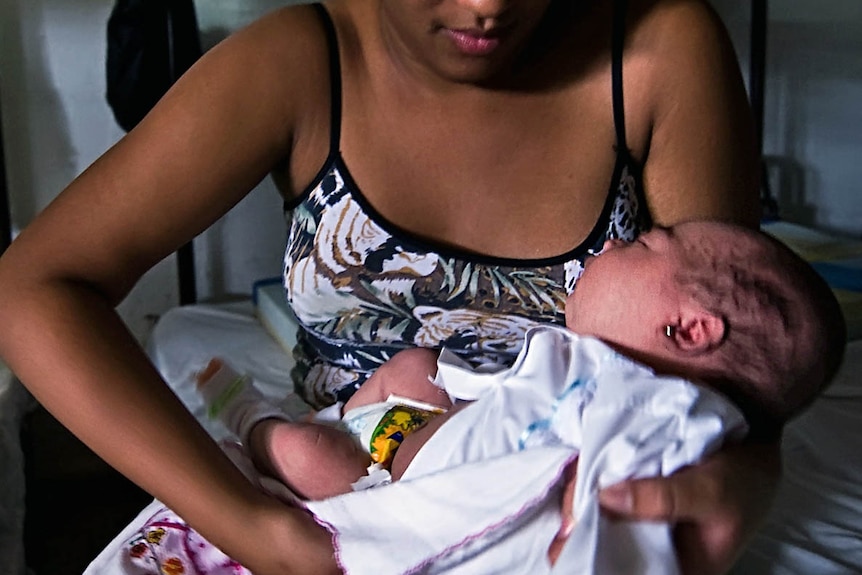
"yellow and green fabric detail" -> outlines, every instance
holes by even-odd
[[[430,411],[404,405],[395,405],[388,410],[380,420],[371,435],[369,446],[370,455],[373,461],[387,467],[406,436],[424,426],[429,420],[443,411]]]

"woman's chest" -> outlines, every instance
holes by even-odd
[[[611,110],[607,104],[583,103],[588,111],[562,109],[559,103],[548,104],[554,109],[546,110],[539,104],[520,102],[516,105],[487,105],[475,111],[467,105],[467,111],[414,109],[407,115],[379,112],[373,106],[358,118],[345,115],[340,150],[355,186],[386,221],[419,237],[467,251],[500,257],[527,259],[552,257],[571,250],[588,236],[601,212],[611,187],[617,157]]]
[[[563,322],[566,285],[579,275],[582,265],[578,257],[520,261],[471,255],[431,244],[397,229],[378,216],[359,194],[352,190],[337,166],[293,212],[285,262],[285,283],[288,299],[301,323],[320,338],[331,341],[368,342],[426,347],[453,346],[459,348],[510,353],[517,349],[524,331],[534,323]]]

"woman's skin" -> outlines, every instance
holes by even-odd
[[[273,13],[210,50],[176,85],[144,121],[75,180],[27,228],[0,259],[0,354],[42,404],[101,457],[185,518],[194,528],[258,575],[337,572],[329,536],[304,513],[280,504],[251,487],[171,393],[113,310],[145,271],[212,224],[271,172],[286,198],[294,198],[311,182],[328,154],[330,121],[329,60],[320,20],[309,7],[290,7]],[[327,3],[339,33],[344,100],[341,148],[347,166],[370,203],[389,221],[418,236],[479,253],[516,259],[561,255],[582,241],[595,224],[607,195],[615,160],[610,71],[610,0],[341,0]],[[757,165],[751,118],[733,52],[714,14],[699,0],[630,0],[624,61],[626,130],[630,152],[642,163],[645,194],[655,223],[667,225],[696,217],[758,224]],[[777,477],[777,449],[772,445],[728,449],[704,464],[665,479],[636,481],[603,493],[604,505],[627,516],[678,521],[679,552],[684,565],[697,556],[696,574],[723,572],[759,518]]]

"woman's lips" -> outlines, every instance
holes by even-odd
[[[452,41],[456,48],[462,53],[469,56],[486,56],[495,50],[500,45],[500,38],[495,35],[491,35],[467,30],[462,30],[444,29],[446,34]]]

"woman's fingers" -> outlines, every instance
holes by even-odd
[[[703,463],[683,469],[669,477],[628,481],[605,489],[600,494],[600,501],[604,510],[612,516],[628,519],[668,521],[677,525],[675,533],[678,557],[684,574],[710,574],[723,572],[730,567],[748,539],[760,524],[771,504],[780,474],[780,463],[778,445],[745,444],[726,448]]]
[[[717,520],[701,524],[695,523],[679,523],[674,533],[676,553],[681,572],[687,575],[718,575],[724,573],[730,569],[746,542],[744,517],[738,516],[739,522],[729,518],[724,521]]]
[[[561,525],[548,550],[548,556],[551,566],[555,564],[562,549],[575,526],[575,519],[573,513],[575,487],[577,475],[577,458],[567,464],[564,473],[564,477],[565,485],[562,499],[561,510]]]
[[[646,520],[660,520],[674,523],[683,520],[691,520],[708,514],[718,498],[714,492],[721,487],[721,479],[706,469],[705,465],[686,468],[669,477],[648,478],[624,482],[608,487],[600,492],[600,502],[604,511],[612,515],[622,518]]]
[[[570,533],[574,526],[575,521],[573,513],[575,487],[577,476],[577,465],[578,459],[576,458],[566,465],[564,476],[566,482],[562,500],[561,514],[562,522],[560,532],[565,534],[566,538]]]
[[[710,518],[731,508],[762,509],[768,508],[780,474],[780,462],[778,446],[773,444],[743,444],[725,448],[702,463],[684,468],[668,477],[647,478],[623,482],[606,488],[600,492],[600,502],[604,511],[624,518],[646,520],[660,520],[672,522],[697,521]]]

